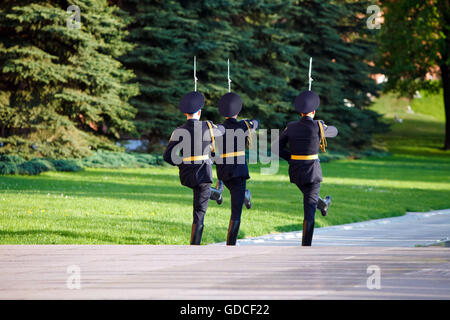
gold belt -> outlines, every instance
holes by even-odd
[[[209,155],[202,155],[198,156],[192,156],[184,158],[183,157],[183,162],[196,161],[202,160],[206,160],[209,159]]]
[[[291,159],[294,160],[309,160],[318,159],[318,154],[313,154],[315,155],[291,155]]]
[[[232,157],[243,156],[245,155],[245,151],[236,151],[238,152],[234,152],[226,153],[221,155],[221,158],[225,158]]]

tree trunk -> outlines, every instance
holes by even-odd
[[[450,48],[450,28],[448,27],[450,23],[450,2],[447,0],[437,0],[435,4],[438,11],[440,19],[439,20],[440,30],[438,30],[444,34],[442,45],[439,49],[439,52],[442,56],[438,63],[441,73],[442,82],[443,86],[443,93],[445,116],[445,135],[444,150],[450,150],[450,125],[449,121],[450,113],[450,66],[449,62]]]
[[[444,34],[445,38],[445,43],[444,47],[441,51],[442,57],[442,63],[440,66],[441,74],[443,85],[444,107],[445,111],[445,119],[446,123],[445,128],[445,137],[444,150],[450,150],[450,124],[449,120],[450,116],[450,67],[449,63],[450,47],[450,28],[448,27],[450,23],[450,3],[446,0],[441,0],[437,2],[442,18],[441,22],[442,24],[442,30]]]
[[[445,135],[444,150],[449,150],[450,148],[450,120],[449,122],[450,114],[450,70],[449,66],[444,63],[444,64],[440,66],[443,85],[443,96],[444,100],[445,118],[446,123],[445,126]]]

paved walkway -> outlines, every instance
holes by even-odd
[[[315,246],[371,246],[394,247],[405,247],[426,246],[450,240],[450,209],[441,210],[422,213],[408,213],[404,216],[366,221],[364,222],[319,228],[315,228],[312,245]],[[300,246],[302,235],[302,231],[296,231],[286,233],[274,234],[252,238],[238,240],[238,245],[242,246],[246,245],[283,246]],[[226,243],[219,243],[213,245],[223,245]]]
[[[439,247],[405,248],[370,247],[314,247],[242,246],[238,247],[210,246],[70,245],[16,246],[2,245],[0,249],[0,299],[218,299],[222,300],[241,299],[450,299],[450,249]]]
[[[417,245],[429,245],[448,238],[450,234],[450,209],[424,213],[410,213],[405,216],[316,229],[312,247],[300,247],[301,232],[292,232],[249,239],[239,240],[239,246],[232,247],[219,244],[204,246],[99,245],[0,245],[0,299],[218,299],[222,300],[237,299],[450,299],[450,249],[443,247],[413,247]]]

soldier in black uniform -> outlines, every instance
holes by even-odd
[[[221,161],[216,161],[216,167],[218,179],[221,180],[230,191],[231,197],[231,215],[227,237],[227,245],[235,245],[237,240],[240,224],[243,204],[245,203],[248,209],[251,207],[250,196],[250,191],[246,189],[246,180],[250,178],[245,155],[245,148],[251,138],[251,130],[256,130],[258,127],[258,120],[242,120],[238,121],[237,117],[242,108],[242,101],[239,95],[229,92],[222,97],[219,102],[219,112],[226,118],[222,125],[225,129],[226,133],[222,138]]]
[[[187,94],[182,98],[178,108],[186,115],[187,119],[186,123],[174,130],[164,154],[164,160],[170,164],[178,166],[181,184],[193,189],[193,220],[190,243],[192,245],[199,245],[201,241],[204,224],[204,216],[205,216],[211,191],[210,186],[213,181],[212,176],[212,168],[211,153],[214,142],[214,137],[223,135],[225,131],[222,126],[217,126],[209,121],[199,121],[201,110],[205,103],[203,95],[196,91]]]
[[[318,154],[319,148],[325,153],[326,141],[325,137],[335,137],[338,132],[336,128],[332,126],[326,126],[322,120],[313,120],[315,114],[315,110],[319,107],[320,101],[319,97],[314,91],[303,91],[295,100],[294,105],[297,112],[301,114],[302,118],[300,120],[289,123],[284,131],[279,138],[279,156],[289,162],[289,171],[290,181],[296,184],[303,194],[304,216],[302,242],[302,246],[310,246],[312,241],[315,217],[315,213],[320,199],[320,204],[323,215],[326,215],[329,203],[329,196],[325,202],[319,198],[320,183],[322,180],[322,173]],[[288,143],[289,148],[285,148]],[[277,150],[273,146],[272,150]]]

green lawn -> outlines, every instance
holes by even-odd
[[[146,169],[90,169],[76,173],[49,172],[36,176],[0,176],[0,244],[97,244],[101,243],[130,244],[188,244],[192,219],[192,191],[179,185],[177,167],[155,167]],[[401,215],[408,211],[425,211],[450,207],[450,153],[438,149],[443,143],[444,127],[442,118],[429,115],[405,113],[408,101],[388,95],[379,99],[373,108],[385,114],[386,121],[392,122],[396,113],[404,122],[394,124],[391,131],[377,137],[377,144],[395,154],[387,157],[372,157],[360,160],[341,160],[322,164],[324,179],[320,195],[332,194],[333,204],[328,217],[323,217],[317,212],[317,227]],[[286,163],[282,162],[277,175],[261,175],[259,165],[250,166],[252,179],[247,183],[253,194],[253,209],[243,211],[240,238],[287,231],[299,230],[303,219],[301,194],[295,185],[289,183]],[[203,243],[225,241],[228,226],[230,201],[229,193],[225,190],[225,200],[222,207],[211,201],[205,220]]]
[[[410,102],[405,98],[396,99],[394,95],[390,94],[379,98],[372,108],[374,110],[384,115],[385,121],[392,124],[391,131],[377,137],[377,141],[378,145],[387,149],[391,152],[400,156],[412,156],[416,159],[433,159],[437,157],[443,159],[450,160],[450,152],[441,150],[444,144],[445,128],[444,107],[436,95],[432,96],[424,95],[423,99],[415,99]],[[409,105],[414,113],[407,112],[407,105]],[[402,122],[395,121],[395,116],[403,120]],[[426,114],[420,113],[420,111],[425,109],[427,110]],[[443,96],[438,96],[441,100]],[[429,106],[426,109],[425,105]]]

